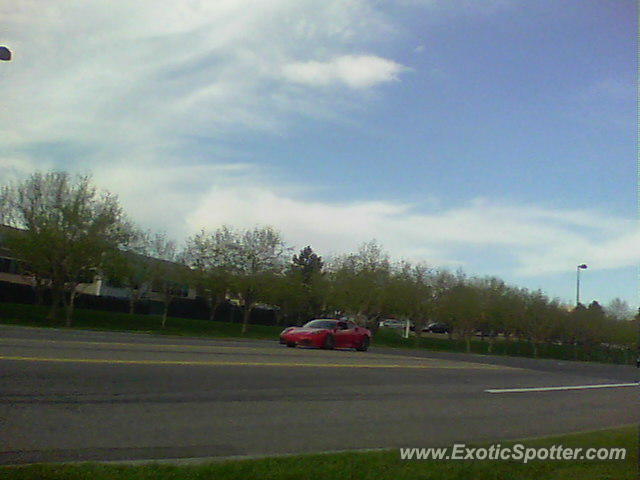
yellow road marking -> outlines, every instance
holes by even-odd
[[[151,348],[160,348],[182,350],[200,351],[202,353],[217,354],[216,350],[231,350],[239,353],[243,350],[268,354],[275,353],[279,355],[296,355],[295,351],[288,349],[266,348],[262,346],[239,345],[235,346],[221,345],[205,345],[164,344],[148,343],[91,341],[17,338],[0,338],[0,344],[20,342],[28,344],[33,343],[38,343],[107,346]],[[416,366],[406,367],[402,365],[386,367],[387,368],[426,368],[479,369],[522,370],[518,367],[501,366],[488,364],[478,364],[466,361],[444,360],[444,362],[458,364],[454,366],[423,366]],[[396,359],[424,361],[426,357],[407,356],[390,353],[376,353],[375,357],[379,358],[383,357]],[[295,366],[308,366],[306,364],[300,364],[288,365],[274,362],[274,365]],[[245,365],[245,363],[228,362],[224,365]],[[256,362],[248,365],[270,365],[273,363],[264,363]],[[319,355],[330,353],[320,350],[312,352]],[[368,364],[364,364],[362,368],[375,368]],[[373,356],[360,354],[359,357],[371,358]],[[197,365],[201,363],[195,362],[191,364]],[[352,364],[344,364],[346,368]],[[23,357],[27,359],[36,357]],[[210,365],[206,361],[204,365]]]
[[[55,340],[46,339],[0,338],[0,343],[27,342],[34,342],[68,344],[99,345],[125,346],[148,347],[182,348],[187,349],[201,348],[208,349],[214,348],[225,349],[259,349],[263,347],[239,346],[205,345],[193,345],[171,344],[138,343],[112,342],[88,341]]]
[[[0,345],[4,343],[11,344],[15,342],[25,344],[20,346],[31,347],[30,343],[39,343],[81,345],[110,346],[127,347],[156,348],[161,348],[180,350],[199,350],[203,353],[217,354],[216,349],[225,350],[233,350],[240,353],[243,350],[268,354],[275,353],[279,355],[294,355],[297,353],[291,349],[277,348],[273,348],[275,344],[269,344],[269,347],[240,345],[236,346],[220,345],[194,345],[172,344],[138,343],[87,341],[61,340],[46,339],[4,338],[0,338]],[[398,355],[390,354],[376,354],[379,356],[394,357],[398,358]],[[321,350],[306,350],[321,354],[328,353]],[[401,357],[407,359],[411,358],[423,360],[419,357]]]
[[[25,357],[23,356],[0,356],[0,360],[43,362],[88,363],[96,364],[151,365],[207,366],[257,366],[300,367],[335,368],[393,368],[397,369],[401,368],[414,369],[501,369],[501,367],[491,365],[473,366],[431,365],[376,364],[350,364],[316,363],[252,362],[206,361],[151,360],[128,360],[106,359],[72,358]]]

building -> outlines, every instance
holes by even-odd
[[[18,229],[0,224],[0,282],[5,282],[33,286],[34,282],[32,278],[21,274],[20,269],[20,262],[5,245],[5,241],[4,240],[9,233],[19,231]]]
[[[35,287],[35,279],[26,272],[23,264],[6,246],[6,235],[14,233],[20,233],[19,229],[0,224],[0,282]],[[80,294],[126,299],[131,298],[132,290],[126,287],[117,279],[111,279],[97,272],[93,277],[78,285],[76,291]],[[147,282],[139,286],[139,299],[157,301],[162,301],[160,285]],[[196,288],[189,285],[181,285],[174,289],[174,296],[189,299],[196,299]],[[165,262],[167,261],[149,257],[143,257],[133,253],[129,255],[136,255],[150,262]]]

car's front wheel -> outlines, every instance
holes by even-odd
[[[359,347],[357,347],[356,351],[367,351],[369,347],[370,343],[370,340],[368,336],[365,336],[362,341],[362,342]]]
[[[286,346],[290,348],[293,348],[297,345],[293,342],[288,342],[287,341]]]

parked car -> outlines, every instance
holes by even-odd
[[[389,320],[385,320],[379,323],[379,327],[394,328],[402,329],[406,328],[406,321],[404,320],[390,319]],[[412,322],[410,322],[410,329],[412,330],[415,328]]]
[[[405,324],[402,321],[393,319],[388,319],[379,322],[379,327],[394,328],[399,328],[403,326]]]
[[[352,321],[348,320],[326,319],[315,319],[300,327],[290,327],[285,329],[280,335],[280,343],[288,347],[303,346],[328,349],[339,348],[354,348],[359,351],[365,351],[369,348],[371,337],[371,333],[368,329],[358,326]]]
[[[428,331],[434,333],[450,333],[450,328],[448,324],[441,322],[434,322],[428,325]]]

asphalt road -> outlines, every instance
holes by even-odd
[[[581,385],[637,382],[639,373],[635,367],[410,351],[375,348],[368,352],[289,349],[273,341],[224,341],[122,333],[40,329],[0,326],[0,465],[52,461],[174,459],[241,456],[411,446],[449,445],[456,442],[505,440],[639,423],[638,387],[627,387],[515,393],[487,393],[487,389]]]

